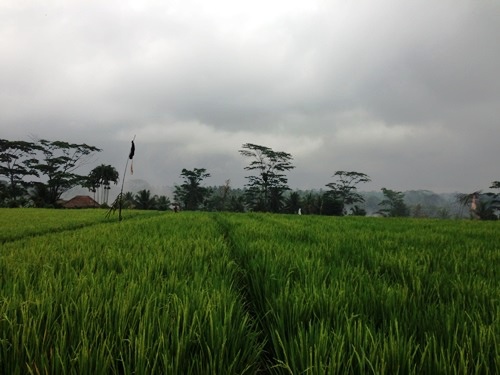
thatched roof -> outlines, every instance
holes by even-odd
[[[78,195],[69,200],[63,204],[64,209],[65,208],[92,208],[99,207],[99,204],[94,199],[89,196],[86,196]]]

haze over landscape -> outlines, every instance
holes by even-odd
[[[243,168],[249,163],[237,152],[245,142],[259,144],[292,154],[296,168],[288,173],[291,189],[322,189],[336,170],[352,170],[368,174],[372,180],[362,190],[380,190],[381,186],[401,191],[423,189],[441,192],[487,190],[492,181],[500,179],[498,157],[500,142],[500,1],[445,0],[373,1],[268,0],[232,1],[49,1],[43,2],[0,0],[0,138],[28,141],[31,137],[90,144],[103,149],[89,169],[100,163],[111,164],[122,174],[132,137],[137,136],[133,178],[146,181],[153,186],[171,186],[179,182],[182,168],[206,168],[211,175],[206,184],[221,185],[229,178],[233,187],[243,187],[247,173]]]

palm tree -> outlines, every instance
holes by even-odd
[[[119,175],[116,169],[110,165],[107,165],[103,167],[102,176],[102,182],[104,193],[103,203],[108,204],[109,192],[111,188],[109,183],[114,182],[115,186],[118,183]]]
[[[100,204],[107,204],[109,196],[110,184],[111,182],[118,183],[119,175],[116,169],[110,165],[101,164],[92,170],[86,180],[84,186],[94,193],[94,200],[96,192],[98,193],[98,200]],[[100,189],[100,200],[99,197],[99,187]]]
[[[476,191],[474,192],[469,194],[461,193],[456,194],[455,198],[462,208],[463,209],[467,207],[469,207],[470,215],[471,213],[471,218],[475,216],[476,216],[477,201],[481,192],[482,191]],[[462,215],[462,212],[459,214]]]
[[[122,207],[125,208],[133,208],[135,207],[135,203],[134,196],[132,192],[126,192],[122,197]]]
[[[206,168],[194,168],[194,170],[183,169],[180,176],[184,179],[184,183],[181,185],[175,185],[174,198],[177,202],[182,202],[184,210],[198,210],[210,192],[210,189],[200,185],[205,178],[210,177],[210,174],[206,172]]]
[[[456,197],[457,202],[464,208],[469,207],[470,217],[483,220],[496,220],[499,218],[500,204],[500,194],[490,193],[492,192],[483,193],[480,191],[476,191],[469,194],[457,194]],[[500,181],[494,181],[490,187],[493,189],[500,189]]]
[[[301,198],[299,193],[295,191],[289,194],[285,201],[285,209],[287,213],[297,213],[298,211],[301,207]]]
[[[135,195],[134,199],[135,205],[136,203],[136,208],[146,210],[153,209],[156,203],[156,201],[155,197],[151,197],[151,193],[150,190],[145,190],[145,189],[140,191]]]
[[[321,195],[310,191],[303,198],[303,203],[302,201],[303,207],[303,213],[310,214],[319,214],[321,205]]]
[[[162,196],[157,197],[156,202],[156,208],[160,211],[166,211],[170,208],[171,202],[169,198],[165,196],[162,195]]]

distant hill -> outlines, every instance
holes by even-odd
[[[404,192],[404,199],[406,204],[410,209],[410,216],[421,217],[451,218],[468,216],[468,212],[456,202],[455,193],[437,193],[427,190],[412,190]],[[369,192],[361,192],[365,199],[365,208],[368,215],[376,213],[380,208],[379,204],[384,198],[382,191],[373,191]]]

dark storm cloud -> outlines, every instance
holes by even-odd
[[[103,2],[87,1],[10,2],[0,5],[0,123],[2,138],[26,138],[29,134],[95,144],[105,150],[98,158],[118,164],[123,156],[117,152],[137,134],[137,167],[152,184],[172,184],[182,168],[205,167],[212,172],[214,185],[227,179],[242,182],[244,162],[236,151],[246,142],[261,143],[293,154],[298,168],[289,177],[294,187],[323,187],[335,170],[359,170],[372,176],[371,188],[462,190],[484,188],[499,176],[495,161],[498,148],[500,104],[500,47],[495,38],[500,32],[500,3],[488,1],[328,1],[221,1],[190,1]]]

